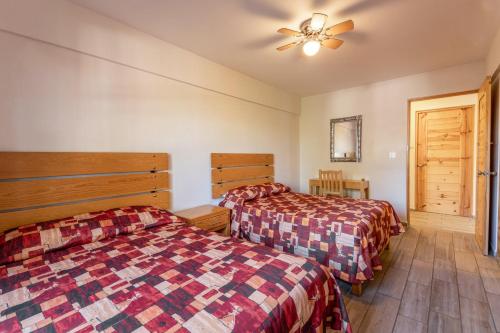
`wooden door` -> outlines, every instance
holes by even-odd
[[[416,203],[417,210],[422,211],[454,215],[471,216],[471,190],[473,178],[472,172],[473,122],[473,110],[471,106],[461,107],[423,111],[417,112],[416,116],[417,134]]]
[[[490,176],[490,156],[491,134],[491,79],[489,76],[483,84],[478,93],[478,128],[477,151],[477,162],[476,189],[477,193],[476,198],[476,213],[475,236],[477,242],[482,252],[487,255],[488,251],[489,221]]]

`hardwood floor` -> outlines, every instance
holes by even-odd
[[[435,213],[426,212],[411,210],[410,213],[410,217],[411,225],[416,227],[425,228],[429,227],[434,228],[456,232],[473,233],[475,232],[475,219],[472,217],[468,217]]]
[[[471,234],[439,230],[421,227],[411,227],[402,235],[392,238],[390,250],[383,253],[384,270],[377,273],[376,278],[368,283],[361,298],[351,294],[349,285],[339,281],[344,297],[354,332],[393,332],[397,333],[438,332],[500,332],[500,263],[495,257],[484,257],[479,251]]]

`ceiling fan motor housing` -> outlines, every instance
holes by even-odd
[[[309,18],[301,23],[300,28],[301,32],[306,36],[314,35],[314,34],[318,35],[322,32],[320,31],[316,31],[312,30],[311,25],[311,18]]]

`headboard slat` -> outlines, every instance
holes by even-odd
[[[89,199],[99,197],[105,197],[137,193],[151,192],[160,189],[168,189],[168,173],[150,173],[146,174],[134,174],[72,178],[54,179],[40,179],[28,181],[0,182],[0,210],[15,209],[21,208]]]
[[[127,153],[59,152],[0,152],[0,179],[26,178],[37,177],[80,175],[106,173],[133,172],[144,172],[152,170],[168,170],[169,166],[168,154],[162,153]]]
[[[101,210],[133,205],[152,205],[167,209],[170,207],[169,190],[170,186],[168,169],[169,165],[169,156],[165,153],[117,153],[45,152],[0,152],[0,232],[17,226]]]
[[[245,167],[217,169],[212,169],[212,180],[214,183],[218,183],[249,179],[259,178],[264,177],[272,177],[274,174],[274,170],[273,166],[252,166],[248,167]]]
[[[222,153],[212,153],[211,159],[212,163],[212,168],[226,168],[231,167],[254,166],[268,166],[274,164],[274,158],[273,154],[244,154]]]
[[[211,157],[212,177],[212,198],[216,199],[220,197],[230,189],[246,185],[255,185],[274,181],[274,154],[252,154],[212,153]]]
[[[266,178],[262,178],[250,180],[236,181],[232,182],[228,182],[220,184],[216,184],[212,185],[212,188],[213,198],[218,198],[225,194],[225,193],[231,189],[246,185],[256,185],[275,181],[273,177],[268,177]]]
[[[129,206],[136,205],[149,205],[169,209],[170,203],[170,192],[158,192],[156,193],[151,193],[93,201],[83,202],[59,206],[53,206],[41,208],[18,211],[6,213],[0,213],[0,232],[16,227],[33,223],[68,217],[79,214],[89,212]]]

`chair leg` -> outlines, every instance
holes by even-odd
[[[362,283],[358,283],[356,284],[352,284],[352,288],[351,290],[352,294],[359,297],[360,296],[363,294],[363,290]]]

